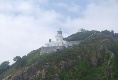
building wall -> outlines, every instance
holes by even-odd
[[[57,42],[58,41],[63,41],[63,36],[59,34],[55,36]]]
[[[47,43],[45,47],[41,47],[41,54],[46,53],[50,53],[61,49],[70,47],[71,46],[77,45],[81,42],[79,41],[71,41],[67,42],[69,41],[64,41],[60,42],[54,41],[56,42],[51,42]],[[62,44],[62,42],[63,42],[63,43]]]
[[[56,51],[64,48],[64,46],[52,46],[50,47],[41,47],[41,51],[40,54],[47,53],[55,52]]]
[[[68,42],[66,41],[55,41],[51,42],[47,43],[46,42],[45,47],[58,46],[68,46]]]
[[[69,41],[69,44],[71,44],[71,46],[77,45],[82,41]]]

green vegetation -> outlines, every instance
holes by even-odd
[[[0,66],[0,74],[1,74],[10,68],[9,61],[4,61]]]
[[[95,33],[101,33],[98,31],[92,30],[94,31],[90,31],[78,32],[69,36],[66,38],[64,39],[68,41],[72,41],[85,40],[86,39],[91,35]]]
[[[60,50],[59,50],[56,52],[40,55],[40,49],[35,50],[31,52],[26,56],[24,56],[21,58],[20,56],[16,56],[14,59],[15,63],[10,66],[9,63],[10,62],[4,62],[0,65],[0,80],[1,80],[6,77],[10,76],[7,80],[11,79],[14,80],[118,80],[118,34],[113,32],[114,31],[109,31],[107,30],[99,32],[100,31],[88,31],[84,30],[83,32],[79,32],[70,36],[66,38],[65,39],[69,41],[73,40],[71,41],[81,40],[81,43],[78,45]],[[1,67],[5,67],[4,69],[2,68]]]

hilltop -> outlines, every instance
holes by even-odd
[[[106,30],[102,31],[94,31],[96,30],[88,31],[86,30],[82,32],[78,32],[67,37],[65,40],[70,41],[81,41],[80,44],[75,46],[62,49],[55,52],[48,53],[40,55],[40,48],[36,50],[31,51],[30,53],[23,57],[17,56],[14,59],[15,63],[10,66],[8,61],[3,62],[0,66],[0,80],[118,80],[118,33],[114,33],[114,31],[110,31]]]

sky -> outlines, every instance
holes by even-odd
[[[35,50],[46,44],[50,38],[54,41],[55,39],[56,31],[60,28],[61,28],[63,32],[63,36],[66,37],[78,31],[78,29],[83,28],[87,30],[114,30],[117,34],[118,30],[118,0],[0,0],[0,64],[4,61],[10,61],[11,65],[13,62],[13,58],[16,56],[21,56],[21,57],[28,54],[29,53],[33,50]]]

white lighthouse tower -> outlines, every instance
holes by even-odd
[[[59,46],[65,46],[66,41],[63,40],[63,38],[61,28],[57,31],[56,37],[55,35],[56,41],[51,41],[51,40],[50,38],[49,43],[46,43],[45,45],[46,47]]]
[[[63,38],[61,29],[61,27],[59,31],[57,31],[57,35],[55,37],[57,42],[62,42],[63,40]]]

